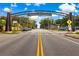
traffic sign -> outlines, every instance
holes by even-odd
[[[13,23],[17,23],[17,21],[13,21]]]
[[[71,31],[72,30],[71,25],[72,27],[72,21],[70,20],[67,21],[68,26],[68,30]]]
[[[73,21],[69,20],[67,21],[68,25],[71,25],[73,23],[71,22]]]

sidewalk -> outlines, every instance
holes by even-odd
[[[23,33],[21,32],[17,34],[9,34],[1,33],[0,31],[0,41],[3,39],[11,38],[19,35]]]
[[[71,33],[73,34],[65,34],[65,36],[71,37],[77,39],[79,39],[79,34],[75,34]]]
[[[60,33],[67,33],[69,31],[65,31],[53,30],[48,30],[48,31]]]

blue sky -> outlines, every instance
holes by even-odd
[[[60,10],[59,6],[63,4],[61,3],[47,3],[41,4],[40,2],[40,4],[28,3],[30,4],[26,3],[28,4],[24,3],[17,3],[15,7],[14,5],[16,4],[10,3],[0,3],[0,11],[4,9],[5,8],[10,8],[11,4],[13,5],[12,8],[12,13],[21,12],[19,11],[24,11],[25,9],[28,10],[48,10],[57,11],[58,10],[59,11]],[[4,12],[0,14],[1,16],[1,14],[4,15],[6,14]],[[77,4],[79,3],[75,4],[75,5],[79,5]],[[78,8],[77,7],[77,9],[78,9]]]
[[[15,12],[24,11],[25,8],[27,8],[27,10],[58,10],[60,8],[58,8],[60,4],[61,3],[52,3],[40,4],[40,6],[38,6],[33,3],[30,3],[32,4],[28,6],[28,5],[25,4],[27,3],[17,3],[17,7],[13,7],[13,14]],[[10,8],[11,4],[9,3],[0,3],[0,9],[3,9],[7,7],[8,8]]]

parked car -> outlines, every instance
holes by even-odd
[[[28,31],[33,29],[31,28],[26,27],[21,30],[23,31]]]
[[[60,27],[59,30],[64,30],[64,31],[69,29],[66,27]]]
[[[79,30],[79,26],[75,26],[75,29],[78,30]]]

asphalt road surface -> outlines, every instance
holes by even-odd
[[[2,38],[1,36],[0,38],[0,56],[79,56],[79,40],[77,39],[71,38],[64,35],[66,33],[58,32],[51,32],[47,30],[39,29],[34,29],[36,30],[26,31],[28,32],[23,32],[19,34],[13,34],[14,36],[9,35],[7,39],[7,36],[6,35]]]

